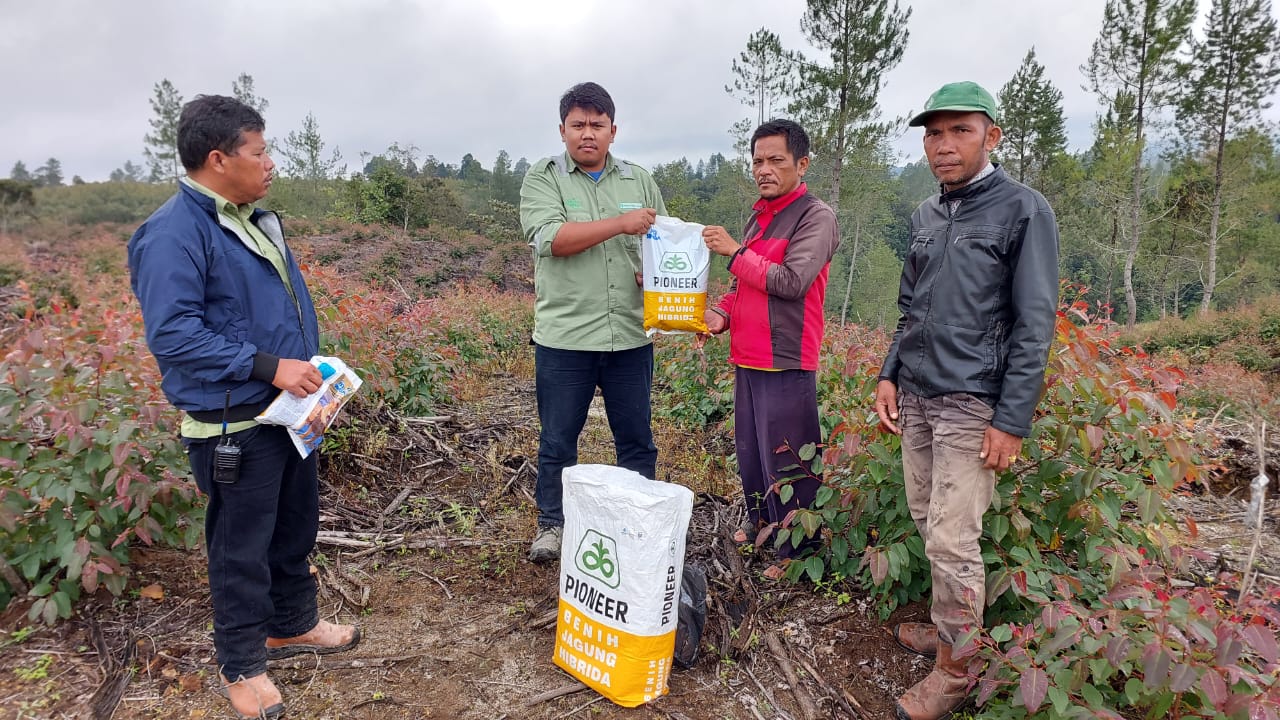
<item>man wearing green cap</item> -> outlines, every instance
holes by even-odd
[[[932,95],[910,126],[923,126],[925,155],[941,191],[920,205],[911,217],[911,242],[900,282],[900,318],[879,377],[875,404],[882,428],[902,435],[904,482],[911,514],[924,541],[932,576],[931,624],[905,623],[895,628],[895,636],[905,648],[937,658],[933,672],[897,700],[899,720],[938,720],[964,702],[968,683],[965,660],[952,658],[953,644],[968,630],[981,626],[985,597],[985,572],[980,546],[982,519],[994,493],[996,472],[1006,471],[1017,459],[1038,402],[1054,328],[1058,294],[1058,233],[1054,214],[1041,194],[1007,176],[989,157],[1001,138],[995,101],[987,91],[971,81],[947,84]]]

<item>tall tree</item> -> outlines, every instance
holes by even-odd
[[[150,103],[155,116],[149,121],[152,131],[144,136],[144,155],[150,167],[150,180],[154,182],[171,181],[176,183],[181,174],[181,166],[177,146],[177,127],[183,104],[183,99],[173,84],[166,78],[154,86],[153,96]]]
[[[805,118],[819,145],[824,147],[830,160],[831,184],[828,203],[839,212],[842,170],[855,131],[875,121],[878,116],[877,99],[885,74],[900,62],[909,37],[907,25],[912,9],[900,9],[897,0],[808,0],[800,28],[812,45],[827,54],[827,64],[805,64],[801,66],[800,100],[795,106]]]
[[[1034,47],[1031,47],[1012,79],[999,91],[1000,125],[1003,131],[1002,146],[1008,150],[1002,153],[1006,171],[1021,182],[1039,185],[1038,180],[1052,159],[1066,150],[1065,122],[1062,109],[1062,93],[1044,76],[1045,68],[1037,61]]]
[[[324,152],[325,144],[320,134],[315,116],[309,112],[305,118],[301,131],[290,131],[280,151],[285,161],[284,170],[286,175],[307,180],[314,186],[327,179],[339,178],[345,171],[345,166],[341,165],[342,155],[336,146],[326,159]]]
[[[15,162],[10,174],[10,179],[20,182],[27,183],[33,182],[33,178],[23,161],[19,160]]]
[[[142,168],[134,164],[130,161],[126,161],[123,167],[113,170],[108,178],[112,182],[139,182],[142,178]]]
[[[56,187],[62,185],[64,178],[61,166],[60,161],[52,157],[47,160],[45,164],[36,170],[35,179],[37,185],[43,187]]]
[[[1180,68],[1175,55],[1189,39],[1191,24],[1195,17],[1196,0],[1108,0],[1104,11],[1103,28],[1093,44],[1091,54],[1083,70],[1093,90],[1108,104],[1114,103],[1119,93],[1127,93],[1133,100],[1132,128],[1136,151],[1133,158],[1128,225],[1129,236],[1125,259],[1124,274],[1127,313],[1126,326],[1132,328],[1136,322],[1137,306],[1133,282],[1133,269],[1141,241],[1144,176],[1142,165],[1146,126],[1157,110],[1168,103],[1175,88]]]
[[[778,36],[763,26],[749,37],[746,48],[732,63],[733,83],[725,86],[725,91],[749,107],[757,109],[757,126],[772,118],[774,107],[783,107],[794,90],[798,57],[795,53],[784,50]]]
[[[242,72],[233,83],[233,96],[240,101],[253,108],[260,114],[265,115],[269,102],[255,93],[253,76]]]
[[[6,234],[12,221],[23,215],[30,214],[35,205],[34,186],[30,181],[14,179],[0,180],[0,234]]]
[[[490,178],[490,193],[491,199],[507,203],[515,206],[519,206],[520,180],[513,172],[510,155],[503,149],[499,153],[495,160]]]
[[[1271,106],[1266,100],[1275,90],[1280,79],[1280,39],[1270,0],[1213,0],[1206,26],[1204,41],[1192,41],[1192,61],[1189,68],[1190,77],[1180,104],[1187,134],[1191,135],[1213,164],[1205,278],[1200,310],[1204,313],[1210,311],[1218,278],[1218,252],[1223,204],[1225,146],[1241,130],[1257,122],[1260,110]]]

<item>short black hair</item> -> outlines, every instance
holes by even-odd
[[[188,170],[198,170],[204,165],[210,152],[216,149],[232,156],[245,141],[244,132],[262,132],[265,128],[265,123],[259,112],[236,98],[218,95],[198,95],[183,107],[179,120],[177,132],[177,148],[183,166]]]
[[[615,107],[612,99],[608,92],[601,86],[593,82],[583,82],[572,87],[561,96],[559,108],[561,123],[575,107],[596,112],[607,116],[612,124],[615,118]]]
[[[782,119],[775,119],[764,123],[757,128],[752,135],[750,147],[753,156],[757,140],[765,137],[778,136],[785,136],[788,150],[796,161],[809,155],[810,139],[803,127],[794,121]]]

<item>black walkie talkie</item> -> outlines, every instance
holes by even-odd
[[[227,417],[229,409],[231,391],[227,390],[224,402],[224,409],[222,423],[222,432],[220,442],[213,450],[213,478],[215,482],[223,484],[234,484],[238,478],[241,456],[241,449],[227,434]]]

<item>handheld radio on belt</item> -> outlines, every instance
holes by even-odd
[[[229,408],[231,391],[227,389],[224,404],[224,409],[222,421],[222,431],[220,442],[213,450],[213,478],[215,482],[223,484],[234,484],[238,478],[241,456],[241,447],[227,435],[227,416]]]

